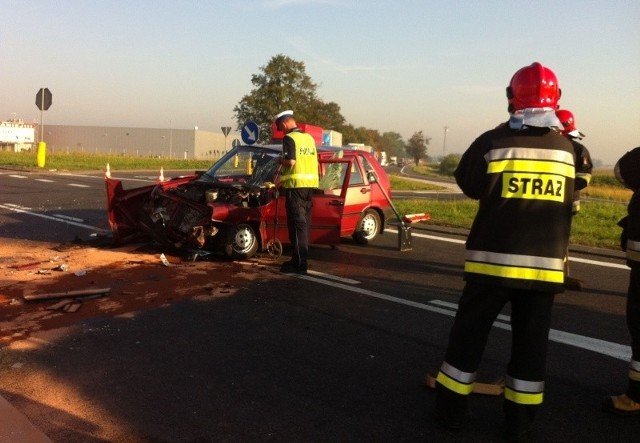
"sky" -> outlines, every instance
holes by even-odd
[[[15,118],[46,125],[120,126],[154,128],[198,129],[219,132],[222,126],[237,127],[232,108],[253,89],[251,78],[275,56],[281,54],[304,63],[308,75],[318,86],[316,93],[322,101],[338,103],[347,122],[384,132],[399,132],[406,142],[418,130],[430,139],[427,152],[432,156],[462,152],[482,133],[508,119],[505,89],[515,71],[536,61],[554,70],[562,90],[561,107],[572,111],[591,156],[609,166],[640,141],[640,2],[636,0],[499,1],[495,0],[212,0],[192,1],[156,0],[0,0],[0,120]],[[42,116],[35,104],[35,95],[42,86],[51,89],[53,105]]]

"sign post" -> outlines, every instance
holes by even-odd
[[[48,110],[52,103],[52,95],[51,91],[47,88],[41,88],[36,95],[36,106],[40,109],[41,113],[40,124],[40,132],[37,153],[37,163],[38,167],[45,167],[46,151],[46,144],[43,140],[44,129],[43,116],[44,111]]]
[[[227,149],[227,137],[230,132],[231,128],[232,127],[224,126],[220,128],[221,129],[225,137],[225,141],[224,148],[225,152]]]

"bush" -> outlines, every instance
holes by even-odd
[[[441,174],[452,176],[459,163],[461,158],[459,154],[449,154],[443,158],[439,165],[438,170]]]

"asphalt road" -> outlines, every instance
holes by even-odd
[[[437,371],[442,359],[461,286],[464,232],[414,228],[412,251],[398,251],[396,234],[390,230],[374,244],[363,248],[346,239],[338,248],[312,247],[311,275],[254,281],[232,296],[209,302],[187,301],[124,316],[97,319],[19,348],[0,348],[0,393],[55,442],[202,442],[449,441],[500,442],[503,434],[500,397],[473,395],[471,426],[455,434],[439,429],[430,417],[434,393],[424,385],[425,374]],[[624,304],[628,271],[617,251],[571,248],[571,274],[586,281],[583,292],[568,292],[557,297],[552,327],[544,405],[539,415],[536,435],[539,441],[636,441],[640,431],[639,419],[608,416],[598,409],[602,397],[623,390],[630,347],[624,319]],[[103,183],[100,178],[54,174],[17,174],[0,171],[0,237],[66,241],[106,229]],[[508,309],[492,331],[480,371],[481,381],[492,381],[504,374],[509,350]],[[65,407],[52,407],[51,396],[66,398]]]

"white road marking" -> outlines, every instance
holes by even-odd
[[[0,208],[6,209],[13,212],[21,213],[38,217],[67,224],[79,227],[90,230],[97,231],[103,233],[108,233],[112,231],[77,222],[70,217],[71,220],[61,218],[54,216],[32,212],[30,208],[23,207],[19,205],[9,204],[0,204]]]
[[[90,187],[89,185],[79,184],[70,183],[69,185],[68,183],[68,186],[75,187],[85,188],[89,188]]]
[[[35,181],[43,182],[48,183],[52,183],[55,181],[48,179],[35,179]]]
[[[310,276],[291,274],[296,277],[310,280],[318,283],[363,295],[424,310],[449,316],[454,317],[457,309],[457,305],[452,303],[439,300],[432,300],[427,303],[421,303],[369,290]],[[579,335],[557,330],[551,329],[549,336],[549,340],[559,343],[591,351],[625,361],[629,361],[631,357],[631,347],[599,339]],[[510,325],[502,321],[510,321],[510,316],[500,315],[494,323],[494,327],[509,330],[511,329]]]
[[[587,259],[576,257],[570,257],[569,260],[571,262],[577,262],[599,266],[604,267],[614,268],[621,269],[629,269],[626,264],[622,264],[612,263]],[[465,244],[465,240],[442,237],[432,235],[417,233],[412,231],[412,237],[424,238],[434,240],[454,243],[459,244]],[[386,232],[398,233],[398,231],[394,229],[387,228]]]
[[[9,177],[23,179],[27,178],[27,176],[17,175],[13,174],[10,174]]]

